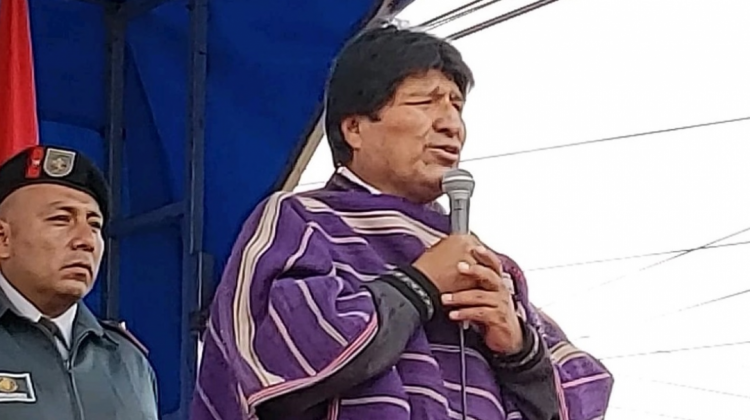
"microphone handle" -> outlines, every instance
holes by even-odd
[[[455,199],[451,200],[451,229],[454,234],[470,234],[469,225],[469,200],[461,198],[462,199]],[[471,327],[468,321],[462,321],[462,327],[465,331]]]
[[[460,372],[461,381],[460,385],[461,397],[461,416],[462,420],[467,420],[467,375],[465,331],[469,329],[470,325],[468,321],[463,321],[459,328],[459,350]],[[451,199],[451,229],[453,234],[469,234],[469,202],[468,198],[462,198],[460,199]]]
[[[450,204],[451,230],[453,234],[470,234],[469,223],[469,200],[466,198],[459,198],[457,199],[452,199]]]

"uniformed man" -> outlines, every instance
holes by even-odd
[[[131,335],[118,324],[99,321],[81,301],[91,290],[98,273],[104,249],[102,229],[107,218],[109,199],[108,186],[103,176],[87,158],[72,150],[42,146],[26,149],[0,166],[0,419],[17,420],[154,420],[158,419],[155,375],[144,351]]]

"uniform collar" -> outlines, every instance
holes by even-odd
[[[99,319],[89,310],[87,306],[83,304],[79,304],[77,314],[73,328],[74,337],[78,337],[88,332],[92,332],[100,337],[105,335],[105,331],[100,323]]]
[[[60,330],[68,345],[71,345],[73,338],[90,330],[100,336],[103,335],[103,329],[96,318],[85,305],[79,304],[75,304],[61,315],[51,319]],[[0,272],[0,318],[9,310],[19,316],[25,318],[34,323],[38,322],[43,315],[34,305],[12,286],[8,280]]]
[[[9,300],[2,289],[0,287],[0,320],[4,316],[7,311],[11,310],[12,307]]]

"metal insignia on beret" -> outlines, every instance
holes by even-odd
[[[76,154],[75,152],[56,149],[48,148],[43,164],[43,169],[46,174],[51,177],[58,178],[66,177],[72,172],[74,167]]]

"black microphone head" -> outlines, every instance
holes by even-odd
[[[454,168],[445,173],[442,179],[442,191],[450,197],[467,199],[472,196],[475,184],[473,177],[466,169]]]

